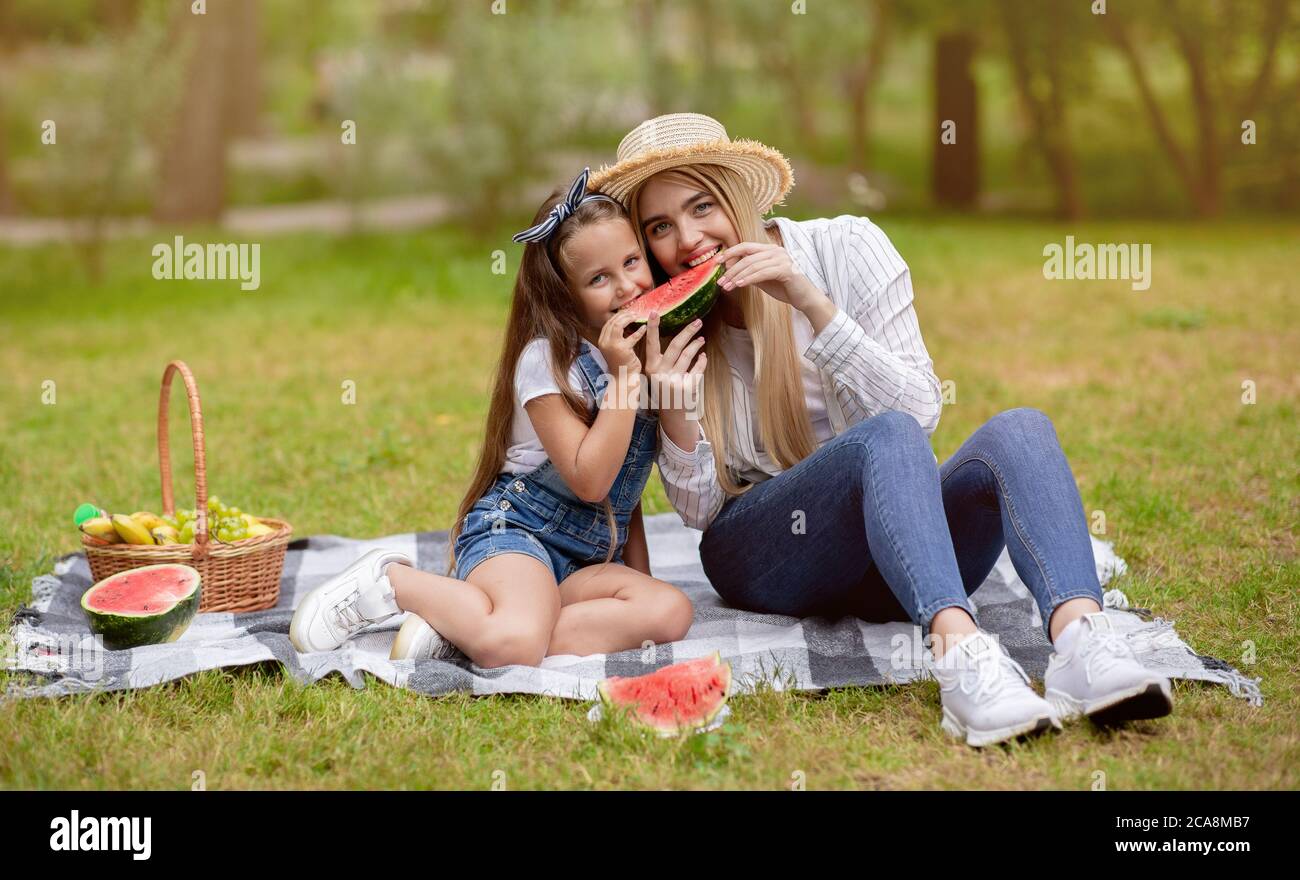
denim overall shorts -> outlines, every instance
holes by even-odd
[[[522,553],[538,559],[552,571],[558,584],[582,566],[603,562],[610,548],[611,534],[603,505],[582,501],[572,491],[549,459],[535,470],[524,474],[501,473],[465,517],[455,543],[456,577],[463,581],[479,563],[503,553]],[[656,412],[638,409],[629,448],[608,496],[617,525],[613,561],[621,563],[630,517],[640,499],[656,458],[658,439],[658,418]],[[609,380],[590,353],[590,344],[584,340],[577,362],[586,385],[595,401],[600,401]]]

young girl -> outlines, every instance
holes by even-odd
[[[400,552],[376,548],[306,596],[293,616],[289,637],[300,652],[332,650],[362,628],[411,610],[392,647],[392,659],[450,657],[458,648],[482,668],[539,663],[546,655],[614,652],[683,638],[692,620],[692,604],[678,588],[651,577],[639,501],[657,453],[657,416],[638,408],[642,364],[634,348],[647,328],[624,335],[631,318],[618,309],[654,286],[637,237],[622,206],[605,196],[586,193],[587,169],[563,193],[555,192],[538,211],[534,226],[514,238],[527,243],[514,289],[505,341],[490,404],[485,443],[451,538],[450,577],[420,571]]]

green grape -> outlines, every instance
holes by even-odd
[[[181,524],[175,516],[162,516],[161,519],[170,526],[179,530]]]
[[[192,544],[195,538],[196,522],[192,520],[187,522],[180,528],[179,539],[181,543]]]
[[[242,516],[242,512],[240,508],[236,507],[230,507],[227,511],[228,515],[234,518],[238,518]]]

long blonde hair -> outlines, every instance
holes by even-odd
[[[586,404],[570,387],[569,369],[580,353],[584,325],[577,300],[567,280],[565,246],[580,230],[610,220],[631,221],[620,204],[602,199],[583,202],[548,240],[526,244],[514,286],[505,329],[503,351],[497,364],[483,444],[470,485],[460,504],[456,520],[450,532],[447,574],[455,572],[455,544],[471,508],[491,487],[502,470],[508,448],[514,412],[514,375],[522,351],[531,340],[541,336],[549,342],[551,374],[570,410],[588,425],[595,421]],[[602,502],[611,538],[606,562],[612,560],[616,548],[617,524],[608,497]],[[538,209],[532,223],[540,223],[567,193],[567,187],[556,189]]]
[[[803,392],[802,369],[794,340],[791,307],[751,285],[730,294],[736,298],[755,346],[754,382],[757,395],[760,438],[768,456],[786,470],[816,450],[816,444]],[[732,394],[744,389],[733,389],[733,376],[721,339],[723,320],[721,310],[715,308],[705,319],[703,329],[707,359],[703,387],[702,430],[711,443],[720,486],[730,495],[740,495],[748,489],[728,467],[728,452],[734,441],[732,418]],[[743,178],[728,167],[710,164],[692,164],[661,172],[650,179],[662,179],[709,193],[726,214],[740,241],[771,242]],[[645,183],[632,192],[628,206],[638,235],[659,281],[667,276],[656,262],[639,220],[639,199]]]

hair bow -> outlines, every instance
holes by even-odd
[[[580,205],[591,200],[615,201],[604,194],[586,194],[586,185],[591,170],[587,166],[572,182],[565,197],[553,207],[545,219],[536,225],[516,234],[512,237],[513,241],[522,243],[544,241],[550,237],[563,221],[573,214]]]

